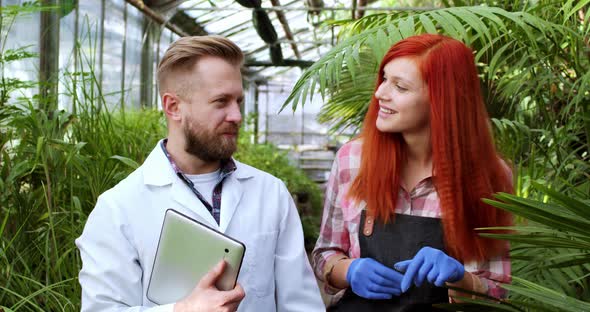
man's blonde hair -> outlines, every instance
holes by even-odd
[[[218,57],[233,65],[241,66],[244,59],[244,55],[240,48],[234,43],[225,37],[213,35],[207,36],[197,36],[183,37],[172,43],[165,53],[158,66],[157,77],[160,93],[161,94],[171,89],[170,78],[176,75],[190,72],[195,64],[203,57],[209,56]],[[185,93],[186,86],[175,86],[175,91],[179,93]]]

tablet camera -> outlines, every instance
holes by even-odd
[[[225,252],[225,253],[229,253],[229,251],[226,247]]]

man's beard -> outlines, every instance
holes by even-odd
[[[185,151],[190,154],[197,157],[203,161],[208,162],[222,161],[230,158],[237,148],[237,139],[239,127],[236,123],[227,123],[215,130],[209,131],[191,121],[184,125],[184,131],[186,142]],[[236,133],[236,138],[230,138],[224,137],[223,133]]]

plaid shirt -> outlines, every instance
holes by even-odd
[[[350,199],[345,197],[359,170],[362,141],[358,140],[353,140],[342,147],[337,153],[328,182],[320,235],[312,254],[312,263],[316,276],[324,282],[324,267],[328,258],[345,255],[351,258],[360,258],[360,251],[358,235],[360,226],[361,212],[366,205],[363,201],[358,206]],[[409,193],[400,187],[395,213],[417,216],[441,218],[441,210],[438,196],[431,178],[425,178]],[[487,294],[498,298],[505,297],[506,291],[498,286],[497,282],[510,282],[510,261],[508,255],[497,257],[481,263],[474,262],[465,264],[465,270],[480,278],[487,290]],[[338,290],[326,286],[326,291],[333,294]]]

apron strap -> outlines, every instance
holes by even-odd
[[[363,235],[368,237],[372,235],[373,233],[374,226],[375,220],[373,213],[373,212],[368,209],[367,208],[363,226],[363,230],[362,231]]]

